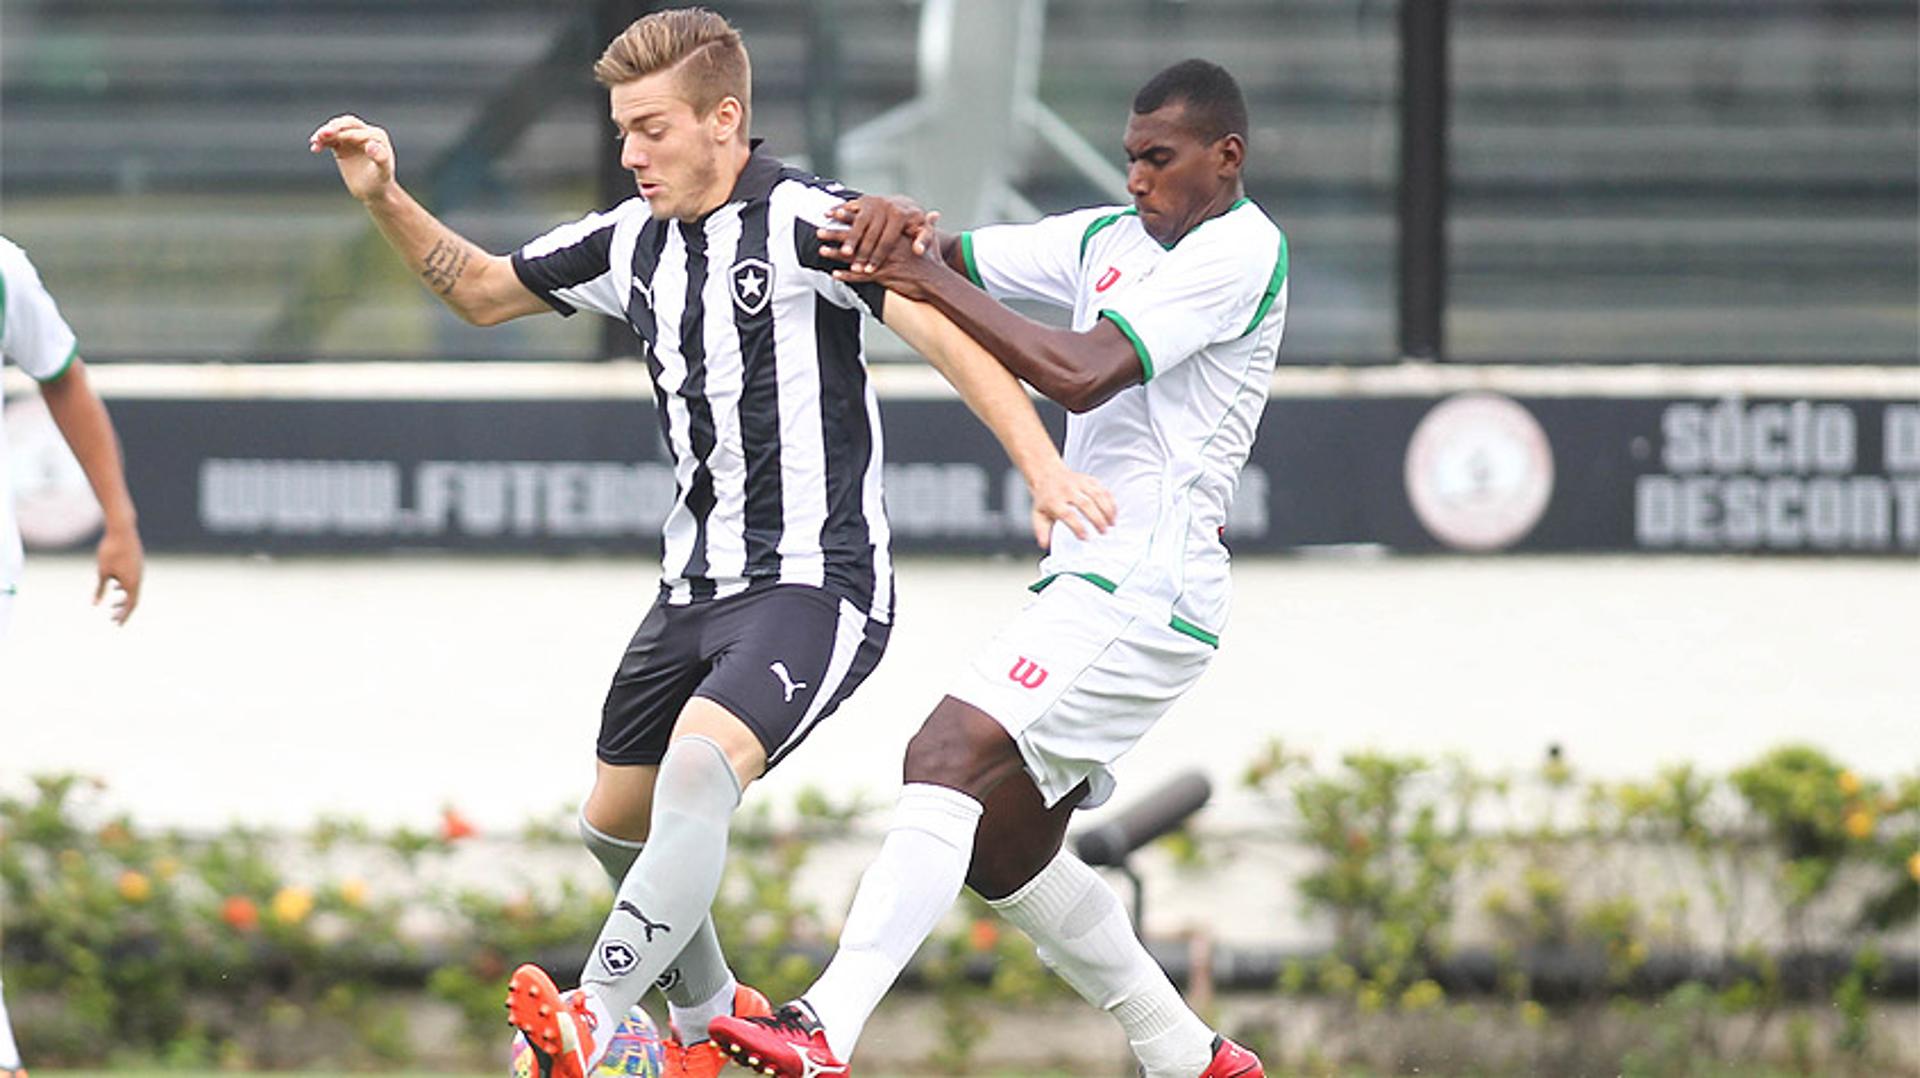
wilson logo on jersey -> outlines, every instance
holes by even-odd
[[[1018,683],[1030,690],[1039,688],[1047,678],[1049,672],[1023,656],[1016,659],[1009,673],[1009,679]]]
[[[1113,286],[1119,279],[1122,273],[1115,267],[1109,266],[1095,285],[1096,293],[1103,293]]]

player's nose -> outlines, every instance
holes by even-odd
[[[1145,163],[1136,161],[1130,164],[1128,168],[1126,184],[1129,194],[1137,199],[1144,197],[1151,192],[1151,188]]]
[[[648,156],[638,144],[638,140],[633,137],[629,137],[623,141],[621,157],[622,166],[630,170],[640,170],[646,168],[650,162]]]

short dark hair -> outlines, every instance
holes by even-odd
[[[1154,112],[1173,102],[1185,103],[1186,123],[1196,135],[1209,143],[1231,134],[1239,134],[1244,141],[1248,136],[1248,115],[1244,97],[1234,77],[1219,65],[1200,59],[1189,59],[1168,67],[1154,76],[1136,94],[1132,107],[1135,115]]]

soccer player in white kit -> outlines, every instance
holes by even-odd
[[[79,461],[104,512],[105,529],[96,551],[98,575],[95,603],[104,598],[110,583],[119,587],[110,616],[123,625],[138,603],[145,561],[134,510],[124,479],[118,442],[105,407],[91,387],[73,334],[22,248],[0,236],[0,359],[14,363],[40,383],[41,395],[62,434]],[[24,557],[10,488],[0,487],[0,638],[6,633]],[[3,1000],[0,996],[0,1078],[24,1078],[25,1074]],[[8,477],[3,411],[0,407],[0,480]]]
[[[768,1018],[717,1019],[709,1033],[739,1063],[781,1078],[845,1075],[854,1045],[872,1010],[965,883],[1036,941],[1042,960],[1121,1023],[1147,1078],[1256,1078],[1264,1073],[1258,1058],[1204,1025],[1140,944],[1115,893],[1061,846],[1072,809],[1102,803],[1114,787],[1109,769],[1203,673],[1217,648],[1230,603],[1229,557],[1220,537],[1267,395],[1287,306],[1287,246],[1281,231],[1241,190],[1247,123],[1243,96],[1226,70],[1194,59],[1160,72],[1136,96],[1124,138],[1132,202],[929,240],[928,216],[902,201],[863,199],[848,207],[853,229],[822,235],[854,269],[845,279],[870,280],[938,307],[1024,381],[1069,409],[1065,462],[1107,485],[1119,508],[1111,528],[1084,540],[1057,533],[1030,605],[969,663],[909,746],[897,815],[852,904],[835,957],[812,989]],[[1071,328],[1044,327],[999,304],[1001,298],[1046,302],[1072,311]],[[937,244],[939,258],[915,256]]]

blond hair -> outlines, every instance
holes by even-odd
[[[683,95],[699,118],[707,117],[725,97],[733,96],[741,103],[744,131],[750,106],[751,86],[750,60],[739,33],[723,16],[702,8],[695,7],[657,11],[635,21],[609,44],[592,71],[602,86],[612,87],[677,67],[677,80]]]

